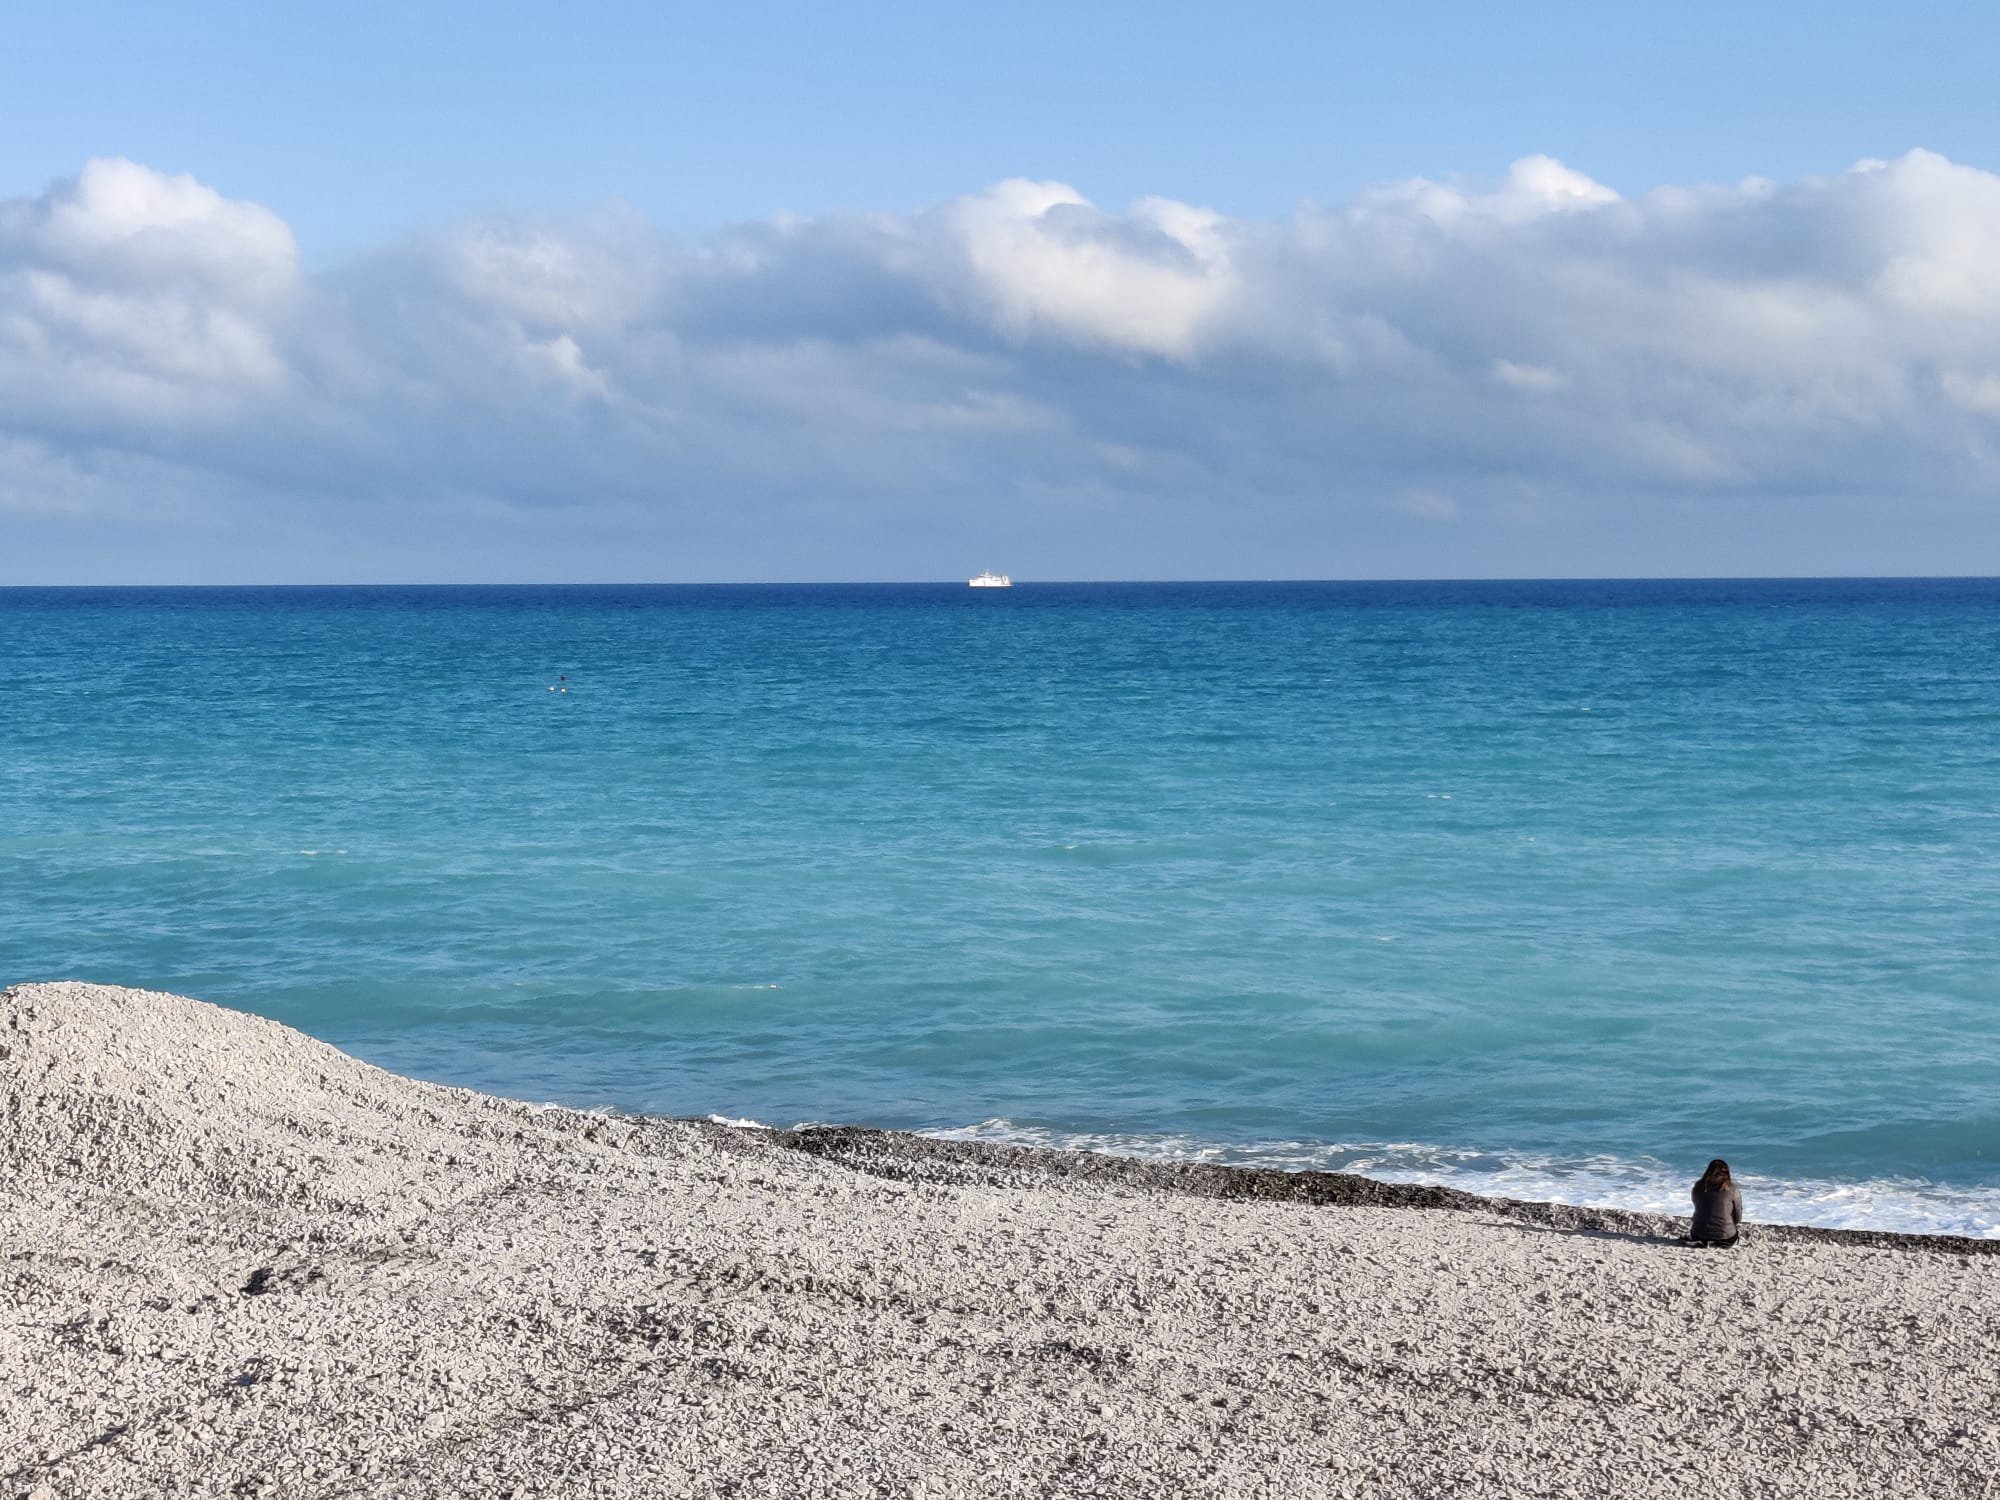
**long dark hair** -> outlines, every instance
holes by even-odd
[[[1733,1185],[1730,1169],[1726,1161],[1720,1158],[1711,1160],[1705,1172],[1695,1185],[1695,1192],[1726,1190]]]

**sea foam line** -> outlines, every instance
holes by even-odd
[[[1688,1213],[1692,1174],[1653,1158],[1628,1159],[1604,1155],[1576,1158],[1503,1154],[1417,1142],[1322,1143],[1285,1140],[1226,1145],[1181,1134],[1067,1132],[991,1118],[974,1124],[919,1132],[938,1139],[982,1141],[1155,1160],[1358,1174],[1382,1181],[1439,1185],[1485,1196],[1677,1215]],[[1836,1228],[2000,1239],[2000,1187],[1956,1187],[1913,1176],[1850,1181],[1778,1178],[1740,1173],[1748,1220]]]

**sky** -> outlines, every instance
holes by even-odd
[[[1022,578],[1623,576],[2000,573],[2000,12],[1979,5],[1686,5],[1665,16],[1605,5],[571,5],[76,5],[0,10],[0,584],[947,579],[991,566]]]

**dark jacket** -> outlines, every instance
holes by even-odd
[[[1743,1212],[1741,1191],[1733,1182],[1725,1189],[1704,1189],[1698,1186],[1692,1192],[1694,1207],[1689,1238],[1710,1241],[1734,1239],[1738,1234]]]

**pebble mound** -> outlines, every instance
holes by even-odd
[[[1050,1153],[950,1150],[876,1132],[770,1133],[540,1107],[393,1077],[275,1023],[166,994],[60,982],[0,994],[0,1496],[962,1496],[1983,1495],[2000,1464],[2000,1259],[1949,1244],[1867,1243],[1767,1231],[1729,1255],[1678,1249],[1670,1224],[1448,1198],[1414,1203],[1393,1190],[1238,1182]]]

